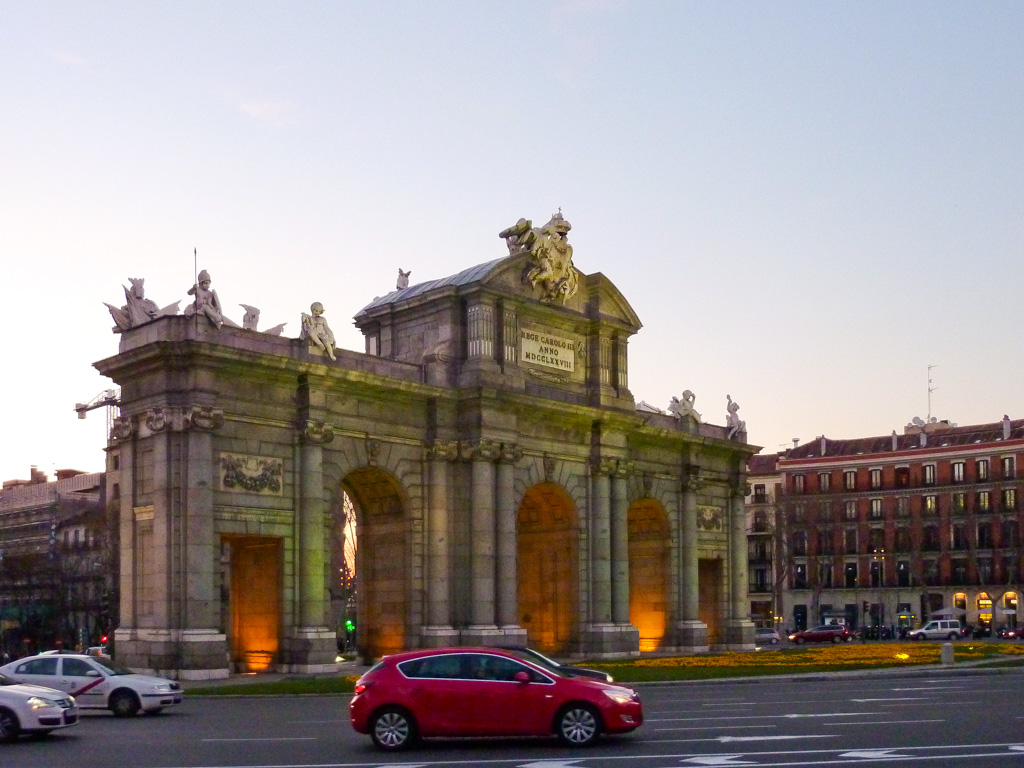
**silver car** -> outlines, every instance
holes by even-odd
[[[21,733],[43,733],[78,724],[79,708],[74,698],[58,690],[50,688],[20,684],[8,677],[0,675],[0,742],[14,741]]]

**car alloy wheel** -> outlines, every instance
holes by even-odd
[[[402,710],[395,708],[388,708],[376,714],[370,723],[370,732],[372,740],[378,748],[388,751],[398,751],[406,748],[415,740],[415,726],[410,717]]]
[[[805,639],[801,637],[797,637],[794,642],[798,645],[803,644]]]
[[[138,712],[140,705],[135,695],[131,692],[122,690],[114,694],[110,701],[109,707],[115,716],[120,717],[129,717],[133,716]]]
[[[842,640],[841,636],[837,635],[834,635],[832,639],[832,640],[834,644],[838,644]]]
[[[13,741],[18,737],[20,730],[20,724],[15,714],[9,710],[0,708],[0,742],[8,742]]]
[[[597,716],[591,706],[580,704],[569,706],[561,715],[558,726],[558,736],[565,743],[572,746],[585,746],[594,742],[598,736],[599,728]]]

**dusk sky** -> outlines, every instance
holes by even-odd
[[[230,318],[241,323],[243,302],[261,308],[261,329],[286,321],[285,336],[299,336],[299,315],[319,300],[342,348],[364,349],[351,318],[370,301],[394,289],[398,268],[411,269],[411,284],[446,276],[508,253],[497,233],[523,216],[541,225],[561,207],[579,271],[607,275],[645,324],[629,346],[633,397],[662,408],[688,388],[707,422],[725,424],[727,393],[738,403],[751,441],[771,453],[822,434],[835,439],[887,434],[928,413],[928,365],[932,365],[931,415],[966,425],[1024,417],[1024,357],[1020,348],[1024,247],[1024,4],[1020,2],[483,2],[0,2],[0,248],[4,372],[0,479],[28,478],[29,468],[103,470],[104,412],[78,420],[73,407],[112,386],[92,365],[118,351],[105,301],[120,307],[129,277],[145,278],[146,295],[161,306],[189,299],[195,248]]]

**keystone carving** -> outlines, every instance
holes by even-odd
[[[331,442],[334,436],[333,429],[329,424],[321,421],[308,420],[302,430],[301,438],[304,443],[318,445],[323,445]]]
[[[224,421],[224,414],[222,410],[207,406],[192,405],[184,415],[183,428],[187,430],[194,429],[207,431],[217,429],[223,425]]]
[[[115,417],[113,420],[111,434],[117,440],[127,440],[133,435],[134,431],[133,423],[131,417]]]

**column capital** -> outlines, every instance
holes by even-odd
[[[188,430],[198,430],[211,431],[220,428],[225,422],[223,410],[214,408],[210,406],[204,406],[193,404],[185,411],[183,419],[183,429]]]
[[[696,492],[704,488],[706,480],[700,476],[700,467],[694,466],[688,466],[685,470],[681,478],[680,485],[682,492]]]
[[[591,463],[594,474],[601,475],[606,475],[610,476],[615,475],[618,469],[618,460],[613,458],[596,456],[592,458]]]
[[[131,417],[115,417],[112,422],[112,426],[111,433],[115,440],[122,441],[131,438],[135,431],[133,421]]]
[[[323,445],[331,442],[334,436],[333,429],[330,425],[322,421],[307,420],[301,428],[300,438],[303,443],[314,445]]]
[[[633,461],[620,459],[616,461],[615,476],[616,477],[621,479],[626,478],[636,473],[636,463]]]
[[[524,452],[520,446],[513,444],[502,443],[500,449],[500,455],[499,460],[504,463],[517,463],[522,457]]]
[[[433,444],[425,446],[424,450],[426,458],[431,460],[450,461],[454,461],[459,458],[460,449],[460,445],[459,441],[451,440],[435,440]]]
[[[459,444],[460,455],[463,460],[480,461],[496,461],[501,455],[501,444],[495,441],[487,439],[482,439],[475,443],[471,441],[460,441]]]

